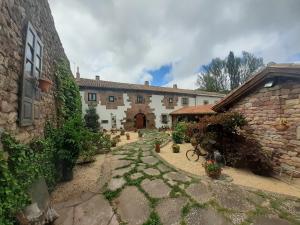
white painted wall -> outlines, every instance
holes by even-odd
[[[125,106],[118,106],[117,109],[106,109],[106,107],[105,105],[101,105],[101,101],[99,99],[99,104],[97,104],[96,111],[99,116],[99,119],[100,127],[104,129],[109,130],[112,128],[112,115],[116,115],[117,129],[120,129],[122,126],[121,121],[125,119],[126,115],[125,112],[129,107],[130,109],[130,102],[128,102],[129,98],[130,97],[126,94],[128,93],[123,93],[124,105]],[[85,103],[84,98],[84,92],[82,91],[80,91],[81,96],[82,100],[82,104],[83,112],[85,113],[88,108],[88,105]],[[101,123],[102,120],[108,120],[108,123],[104,124],[105,123]]]
[[[110,130],[112,127],[112,115],[116,116],[117,127],[119,130],[122,126],[120,122],[126,119],[125,111],[130,107],[129,97],[127,93],[123,93],[124,106],[118,106],[117,109],[106,109],[106,106],[99,104],[97,105],[96,110],[100,118],[99,119],[100,126],[104,129]],[[182,104],[182,97],[178,97],[178,102],[177,106],[173,109],[168,109],[162,105],[162,100],[164,97],[164,95],[157,95],[153,94],[151,98],[150,108],[154,109],[154,113],[156,117],[155,122],[157,128],[168,125],[166,126],[172,127],[172,119],[169,114],[173,111],[177,110],[183,107]],[[189,97],[189,106],[202,105],[204,100],[208,100],[209,104],[213,104],[220,99],[219,97],[201,96],[197,96],[196,98],[192,97]],[[82,105],[83,113],[85,113],[88,106],[84,100],[84,91],[79,91],[82,99]],[[168,124],[162,124],[162,114],[168,114]],[[101,123],[102,120],[108,120],[108,123],[106,124]]]

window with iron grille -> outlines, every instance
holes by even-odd
[[[144,103],[144,99],[143,96],[139,95],[137,97],[137,103],[141,104]]]
[[[162,113],[161,118],[163,124],[167,124],[168,122],[168,115],[164,114],[163,115]]]
[[[96,93],[88,93],[88,101],[96,101],[97,100]]]
[[[173,98],[171,96],[169,99],[169,103],[172,104],[173,102]]]
[[[189,103],[189,99],[187,97],[183,97],[182,100],[182,105],[188,105]]]
[[[115,97],[113,96],[109,96],[109,102],[114,102],[115,101]]]

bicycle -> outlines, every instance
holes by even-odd
[[[207,153],[202,153],[201,150],[201,148],[199,144],[197,145],[196,145],[194,149],[189,150],[186,152],[186,156],[189,161],[198,161],[200,156],[205,156],[206,154]]]

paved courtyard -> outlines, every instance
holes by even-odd
[[[119,224],[140,225],[144,224],[151,225],[163,224],[168,225],[174,224],[201,225],[225,225],[229,224],[258,225],[279,225],[300,224],[300,202],[297,198],[247,189],[230,183],[226,181],[213,181],[206,177],[194,177],[179,171],[167,165],[157,157],[153,150],[155,138],[168,139],[168,135],[149,130],[139,141],[116,148],[103,165],[101,173],[101,186],[98,192],[83,193],[81,197],[57,205],[56,208],[61,215],[56,224],[63,225],[110,225]]]

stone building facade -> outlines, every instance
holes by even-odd
[[[132,130],[136,128],[149,128],[172,127],[172,119],[169,113],[184,107],[208,104],[213,104],[220,100],[224,95],[217,93],[180,89],[175,85],[171,88],[151,86],[146,81],[144,85],[113,82],[100,80],[97,76],[95,80],[81,78],[78,71],[77,78],[77,82],[80,88],[80,92],[82,97],[83,113],[91,106],[95,107],[100,119],[99,118],[100,126],[104,129],[109,130],[113,128],[119,129],[124,128],[127,130]]]
[[[213,107],[216,111],[233,111],[242,113],[246,117],[248,124],[244,131],[246,134],[255,139],[261,144],[263,149],[271,154],[273,158],[275,166],[281,166],[295,170],[300,171],[300,65],[279,65],[275,64],[268,67],[257,74],[245,84],[231,93],[218,104]]]
[[[0,3],[0,130],[5,130],[13,134],[22,142],[26,142],[43,134],[44,125],[46,120],[55,120],[56,116],[56,107],[54,95],[55,91],[55,65],[58,59],[66,58],[66,56],[58,35],[56,31],[50,8],[47,0],[1,0]],[[38,78],[46,78],[52,81],[53,84],[49,92],[45,93],[38,88],[37,84]]]

